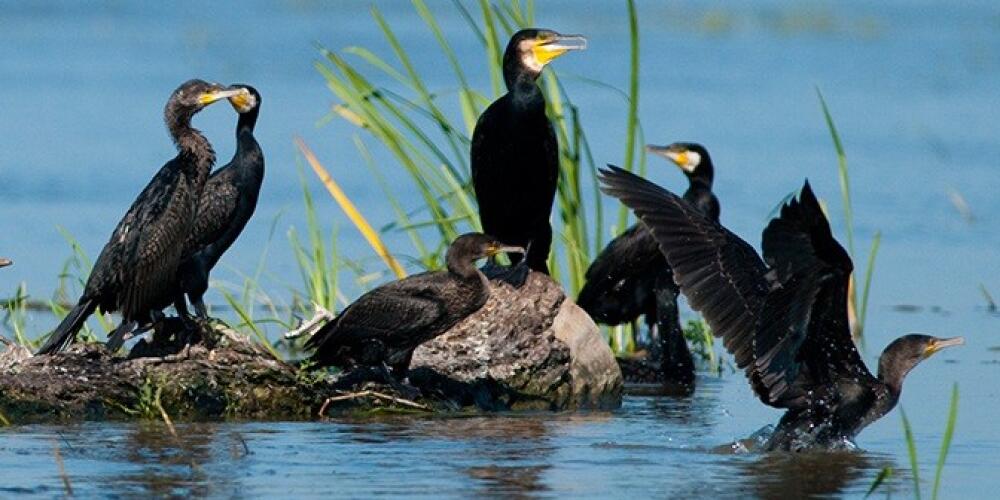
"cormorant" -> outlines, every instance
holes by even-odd
[[[253,134],[261,102],[260,93],[250,85],[236,84],[229,89],[242,89],[246,91],[228,99],[239,115],[236,131],[236,149],[233,159],[226,165],[216,170],[209,178],[202,193],[193,230],[189,237],[186,255],[179,269],[179,277],[182,294],[187,294],[199,317],[207,318],[207,311],[203,301],[203,294],[208,290],[209,273],[240,234],[255,211],[264,174],[264,157],[261,149]],[[180,315],[188,316],[184,296],[180,295],[176,300],[175,307]]]
[[[662,368],[662,382],[673,385],[683,392],[690,392],[695,382],[694,362],[681,328],[677,303],[678,288],[673,280],[672,272],[656,241],[641,222],[634,225],[610,242],[592,263],[586,273],[586,282],[576,301],[595,321],[612,326],[636,321],[643,314],[651,333],[655,325],[660,345],[656,347]],[[668,146],[646,146],[650,152],[666,157],[678,166],[688,179],[689,187],[682,197],[712,221],[719,221],[720,205],[712,190],[714,167],[708,152],[702,145],[693,143],[675,143]]]
[[[769,450],[794,450],[832,447],[852,439],[865,427],[890,411],[897,404],[905,375],[922,360],[946,347],[964,343],[961,337],[945,339],[911,333],[895,340],[881,353],[877,376],[873,376],[861,359],[849,332],[847,309],[848,279],[854,267],[849,256],[834,238],[828,222],[807,180],[798,198],[787,202],[763,232],[763,261],[747,243],[669,191],[612,165],[600,175],[604,191],[633,209],[653,235],[672,268],[678,284],[694,309],[700,311],[749,378],[753,390],[764,403],[787,411],[765,446]]]
[[[57,327],[39,353],[48,354],[57,352],[71,343],[89,315],[99,306],[103,312],[121,311],[122,323],[109,338],[108,347],[114,351],[119,347],[127,334],[149,325],[173,300],[178,266],[194,220],[200,195],[215,159],[214,151],[206,138],[190,125],[192,117],[210,103],[246,92],[195,79],[184,83],[173,92],[165,107],[165,122],[179,154],[163,166],[139,195],[117,226],[95,263],[78,303]]]
[[[473,133],[470,155],[472,176],[483,231],[509,244],[528,248],[528,255],[524,256],[530,269],[548,274],[547,261],[552,239],[550,217],[559,175],[558,145],[553,127],[545,113],[545,98],[536,81],[546,64],[568,51],[584,49],[587,41],[581,36],[564,36],[550,30],[526,29],[513,34],[503,56],[503,74],[508,92],[490,105],[479,118]],[[523,257],[511,255],[511,260],[515,265]]]
[[[421,273],[379,287],[364,294],[323,327],[306,343],[306,347],[316,349],[311,359],[319,366],[351,367],[356,366],[374,367],[384,371],[387,366],[393,369],[389,381],[399,382],[405,379],[413,352],[418,346],[444,333],[451,327],[483,306],[489,297],[489,285],[486,277],[475,265],[476,260],[497,255],[502,252],[524,252],[522,248],[505,246],[493,237],[478,233],[468,233],[459,237],[451,244],[446,255],[447,270]]]

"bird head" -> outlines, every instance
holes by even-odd
[[[707,149],[703,146],[696,143],[677,142],[666,146],[648,145],[647,149],[650,153],[658,155],[668,159],[680,168],[687,176],[691,177],[711,168],[711,161]]]
[[[940,338],[922,334],[909,334],[896,339],[886,347],[879,359],[879,378],[897,390],[901,388],[902,380],[910,370],[924,360],[943,349],[964,344],[964,337]]]
[[[207,106],[217,101],[242,94],[246,90],[229,88],[217,83],[211,83],[198,79],[192,79],[180,85],[173,93],[167,103],[168,114],[172,114],[177,116],[192,115]]]
[[[510,40],[504,54],[504,62],[505,76],[509,69],[521,68],[536,78],[547,64],[569,51],[582,50],[587,47],[587,41],[585,37],[578,35],[563,35],[551,30],[531,28],[521,30],[514,34]],[[509,87],[512,81],[507,81]]]
[[[233,84],[226,90],[236,90],[240,92],[235,95],[229,97],[229,102],[238,113],[243,114],[248,113],[259,108],[261,101],[261,97],[258,91],[253,86],[242,84]]]

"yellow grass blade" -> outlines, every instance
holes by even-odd
[[[325,169],[301,138],[295,138],[296,145],[328,191],[344,212],[365,238],[378,255],[382,258],[400,280],[408,275],[399,263],[390,253],[376,232]]]

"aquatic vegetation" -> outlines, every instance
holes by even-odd
[[[854,214],[851,201],[851,191],[847,158],[843,145],[830,111],[821,91],[817,88],[816,90],[821,106],[825,121],[828,127],[838,159],[838,175],[841,191],[848,252],[852,259],[857,262],[857,255],[855,251],[854,226]],[[858,294],[855,277],[857,270],[852,274],[849,290],[849,304],[852,312],[852,332],[855,338],[864,346],[864,338],[863,334],[871,282],[874,271],[875,262],[881,239],[881,231],[876,231],[872,240],[863,277],[863,285],[860,302],[860,310],[858,310]]]
[[[948,413],[948,417],[942,437],[937,461],[935,466],[934,479],[931,494],[931,499],[936,500],[939,495],[944,466],[949,452],[957,420],[959,397],[958,383],[953,384]],[[920,469],[916,444],[911,424],[904,410],[900,408],[901,419],[910,467],[910,474],[913,484],[914,499],[920,500],[922,490],[920,476]],[[866,498],[872,494],[890,478],[896,473],[893,469],[886,467],[879,472],[868,491]]]

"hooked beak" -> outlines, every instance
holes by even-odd
[[[490,248],[487,253],[489,257],[492,257],[499,254],[504,253],[510,253],[525,254],[526,252],[523,247],[515,246],[502,246],[498,245]]]
[[[13,264],[13,261],[10,260],[5,258],[0,258],[0,268],[9,266]]]
[[[931,341],[925,349],[924,356],[926,358],[941,350],[949,347],[963,345],[965,342],[963,337],[953,337],[955,338],[937,339]]]
[[[248,91],[245,89],[224,89],[220,88],[220,89],[207,92],[201,94],[198,99],[201,105],[208,105],[220,100],[236,96]]]
[[[587,45],[587,39],[581,35],[558,35],[553,38],[541,41],[532,48],[535,58],[543,65],[548,63],[569,51],[582,50],[586,49]]]
[[[669,146],[647,145],[646,147],[647,151],[653,154],[664,157],[671,161],[684,171],[689,171],[689,159],[686,151],[676,149],[675,147]]]

